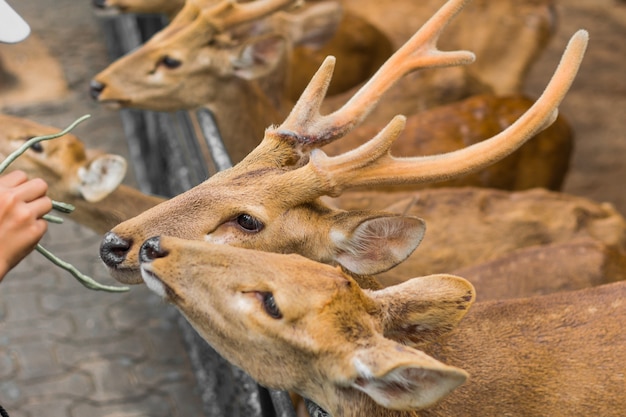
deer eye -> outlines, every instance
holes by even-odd
[[[166,68],[173,69],[177,68],[182,65],[182,61],[179,60],[168,56],[167,55],[162,58],[160,63],[166,67]]]
[[[239,226],[246,231],[251,232],[258,232],[263,229],[264,226],[262,222],[252,216],[248,214],[241,214],[237,217],[236,221]]]
[[[263,306],[265,310],[269,316],[275,319],[281,319],[283,316],[277,305],[273,295],[271,292],[259,292],[258,295],[262,302]]]
[[[42,153],[44,150],[43,146],[40,142],[36,142],[38,143],[35,143],[30,146],[30,149],[37,153]]]

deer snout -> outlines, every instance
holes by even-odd
[[[100,256],[103,262],[110,268],[114,268],[121,264],[125,259],[132,245],[132,241],[126,240],[120,237],[116,234],[112,232],[108,232],[103,238],[100,248]]]
[[[167,256],[168,252],[162,249],[160,243],[160,237],[156,236],[148,239],[143,243],[140,249],[139,254],[140,262],[145,263],[150,262],[158,258],[162,258]]]
[[[105,89],[106,85],[94,79],[92,79],[89,84],[91,99],[98,100],[100,95],[104,89]]]

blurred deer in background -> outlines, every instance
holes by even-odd
[[[157,110],[193,109],[204,104],[213,111],[227,147],[234,161],[239,161],[255,147],[264,128],[285,118],[294,89],[289,80],[309,78],[309,70],[318,62],[306,60],[307,54],[292,46],[326,37],[334,31],[338,11],[334,2],[313,2],[305,10],[287,11],[292,2],[286,1],[265,2],[257,1],[252,3],[220,5],[199,10],[199,4],[212,4],[216,2],[188,2],[182,12],[170,25],[141,48],[114,63],[95,77],[92,83],[92,95],[104,103]],[[426,155],[452,151],[492,136],[510,124],[529,108],[532,101],[517,94],[501,96],[485,94],[411,117],[403,135],[394,146],[393,153],[403,156]],[[569,125],[560,117],[556,122],[520,151],[485,171],[447,185],[474,185],[510,189],[541,187],[559,190],[569,165],[573,139]],[[327,151],[333,155],[362,144],[401,108],[412,114],[428,106],[424,102],[450,101],[488,88],[474,87],[462,68],[419,73],[401,81],[402,86],[390,88],[379,108],[361,128],[354,131],[346,140],[330,145]],[[341,79],[330,84],[342,91],[371,75],[393,49],[382,32],[373,32],[359,20],[349,24],[344,20],[339,27],[345,29],[330,40],[329,47],[316,52],[315,57],[330,53],[339,56],[339,65],[351,65],[336,69]],[[494,30],[502,20],[495,17],[509,10],[497,6],[492,24],[485,31]],[[471,43],[464,31],[454,35],[452,44]],[[332,109],[345,98],[341,95],[325,103]],[[455,81],[437,81],[441,74],[454,74]],[[533,58],[543,41],[532,47],[525,46],[524,52],[532,51]],[[425,19],[425,11],[432,8],[419,4],[419,16]],[[505,74],[515,73],[502,66],[498,69]],[[444,94],[445,98],[432,99],[433,94]],[[285,65],[293,70],[285,74]],[[488,50],[488,54],[503,55]]]
[[[467,278],[477,287],[479,299],[511,297],[544,293],[562,289],[573,289],[626,278],[626,220],[609,204],[600,204],[581,197],[538,189],[516,192],[476,188],[448,189],[444,188],[400,193],[364,193],[348,192],[330,203],[346,210],[361,210],[366,207],[407,216],[419,216],[429,226],[419,249],[397,267],[376,276],[384,284],[396,283],[408,277],[439,273],[455,273]],[[538,267],[549,279],[532,278]]]
[[[537,102],[509,128],[494,137],[461,150],[435,156],[396,158],[389,154],[389,148],[404,126],[404,117],[397,116],[375,138],[352,151],[330,158],[318,148],[344,136],[364,120],[385,91],[406,73],[417,68],[442,66],[470,61],[473,57],[471,53],[461,51],[443,52],[436,49],[436,41],[444,25],[463,7],[464,1],[453,0],[447,3],[406,45],[399,49],[359,92],[337,111],[321,117],[319,110],[332,74],[334,59],[328,58],[283,124],[268,129],[261,144],[239,164],[213,176],[198,186],[119,225],[106,235],[101,245],[101,256],[115,278],[126,283],[140,283],[138,255],[139,244],[151,236],[162,234],[284,253],[299,253],[317,261],[342,265],[347,270],[359,275],[380,273],[405,260],[422,240],[424,225],[419,218],[372,211],[347,212],[333,209],[319,199],[323,196],[336,196],[350,189],[425,183],[449,179],[481,169],[508,155],[555,119],[556,109],[575,75],[587,44],[587,33],[581,30],[572,39],[554,76]]]
[[[95,150],[90,150],[74,135],[68,134],[53,140],[38,143],[11,164],[9,170],[23,170],[30,178],[39,177],[45,179],[48,184],[48,194],[51,198],[74,205],[77,209],[70,215],[71,219],[99,233],[104,233],[122,221],[137,215],[163,201],[163,198],[147,195],[131,187],[121,184],[126,172],[126,162],[122,157]],[[42,125],[26,119],[0,114],[0,160],[4,158],[17,149],[30,138],[58,133],[60,129]]]
[[[232,160],[239,161],[257,145],[259,137],[267,126],[283,118],[292,104],[288,98],[290,77],[287,65],[292,58],[293,45],[310,42],[319,43],[334,33],[339,17],[336,3],[324,2],[288,13],[282,11],[296,2],[292,0],[266,0],[239,4],[226,1],[204,10],[189,1],[173,22],[137,50],[115,62],[95,77],[91,84],[92,95],[100,101],[109,105],[143,108],[160,111],[167,111],[207,106],[214,112]],[[365,38],[372,36],[367,29],[354,27],[352,34],[343,39],[337,47],[347,49],[333,52],[345,57],[350,66],[343,72],[351,77],[355,74],[360,75],[357,82],[344,81],[351,85],[362,81],[372,74],[385,60],[391,52],[390,44],[380,46],[384,52],[368,49],[366,53],[354,43],[371,45]],[[297,68],[305,67],[306,61],[298,55]],[[364,68],[366,73],[361,75],[364,70],[352,71],[352,66]]]
[[[626,316],[626,282],[532,298],[473,304],[474,290],[468,282],[455,276],[439,275],[416,278],[380,291],[365,291],[339,269],[294,255],[277,254],[162,236],[149,239],[141,247],[141,273],[148,287],[178,308],[206,341],[227,359],[267,387],[292,390],[316,402],[335,417],[500,416],[506,415],[551,416],[621,416],[626,406],[625,387],[626,337],[621,325]]]
[[[483,84],[496,94],[508,94],[520,92],[526,73],[540,52],[544,49],[553,33],[556,25],[554,0],[513,1],[509,0],[494,3],[483,0],[477,0],[468,6],[465,13],[467,17],[452,25],[451,34],[443,40],[446,48],[455,49],[462,45],[476,51],[480,57],[484,57],[476,66],[459,71],[468,73],[467,80],[455,82],[462,92],[466,90],[461,86],[466,83]],[[330,41],[337,40],[344,36],[350,37],[357,28],[351,26],[357,19],[377,28],[379,35],[389,40],[392,49],[397,49],[414,33],[415,29],[429,18],[442,3],[438,0],[430,0],[418,3],[407,1],[395,2],[391,5],[372,0],[343,0],[336,2],[315,0],[297,3],[299,8],[302,4],[333,3],[341,6],[344,17],[337,30],[342,35]],[[137,13],[160,13],[171,14],[172,6],[182,10],[183,6],[205,9],[218,4],[219,0],[164,1],[160,0],[94,0],[95,6]],[[329,52],[317,55],[320,60],[313,66],[305,71],[299,70],[302,89],[307,84],[314,71]],[[477,91],[488,91],[477,85],[469,90]],[[454,95],[453,87],[443,95]],[[424,88],[420,85],[419,94],[424,96]],[[406,114],[409,109],[398,109]],[[448,72],[460,72],[451,68]],[[348,61],[347,57],[341,56],[342,60]],[[314,50],[321,46],[315,45]],[[441,73],[435,77],[442,77]]]

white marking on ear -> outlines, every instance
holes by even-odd
[[[85,200],[91,202],[97,202],[105,198],[119,186],[126,174],[127,164],[125,159],[118,155],[107,154],[98,157],[91,161],[88,166],[79,168],[78,172],[79,186],[79,191]]]
[[[373,378],[373,374],[370,368],[357,357],[353,357],[353,365],[355,369],[360,376],[364,378],[369,379]]]

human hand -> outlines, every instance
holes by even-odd
[[[47,229],[47,223],[42,217],[52,209],[52,200],[46,196],[48,187],[47,183],[41,179],[35,179],[29,180],[23,171],[14,171],[8,174],[0,176],[0,280],[28,254],[32,251]]]

